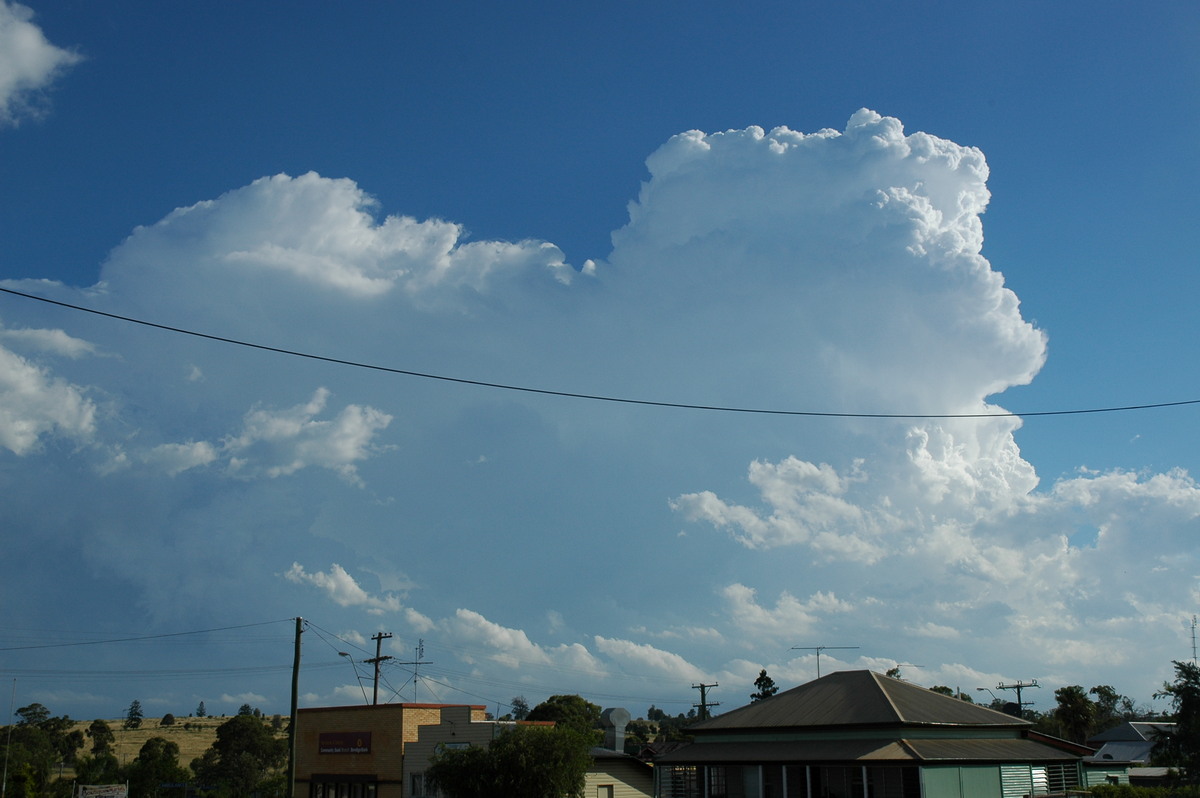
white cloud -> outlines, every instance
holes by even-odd
[[[52,435],[83,442],[89,440],[95,431],[97,410],[95,404],[85,396],[83,389],[51,375],[48,371],[0,346],[0,446],[18,455],[25,455],[35,450],[44,436]]]
[[[685,681],[700,681],[708,676],[703,670],[688,662],[680,655],[645,644],[637,643],[627,640],[607,638],[598,635],[593,638],[598,651],[621,663],[626,670],[642,673],[647,671],[655,675],[661,674]]]
[[[257,300],[282,310],[291,298],[314,289],[361,302],[399,291],[424,303],[456,302],[452,296],[490,292],[501,281],[513,279],[530,268],[560,283],[570,283],[572,272],[557,247],[536,240],[514,243],[495,241],[463,242],[463,226],[435,219],[421,221],[405,216],[390,216],[378,223],[371,213],[377,203],[350,179],[328,179],[311,172],[297,177],[282,175],[262,178],[218,198],[178,209],[153,226],[139,228],[110,258],[105,279],[116,287],[133,280],[147,289],[154,285],[172,296],[211,280],[230,281],[246,287],[291,286],[285,294],[264,291]],[[185,259],[192,267],[167,275],[153,264],[163,258]]]
[[[9,346],[58,355],[73,359],[96,354],[96,348],[92,343],[71,336],[59,329],[7,329],[0,327],[0,341],[6,342]]]
[[[323,590],[330,599],[338,605],[344,607],[364,607],[368,613],[379,615],[388,612],[398,612],[401,608],[399,598],[393,595],[375,597],[366,592],[347,571],[336,563],[332,564],[328,572],[319,572],[309,573],[298,563],[293,563],[291,567],[284,575],[287,580],[300,584],[309,584]]]
[[[324,411],[330,394],[322,387],[308,403],[281,411],[256,408],[245,415],[242,432],[221,442],[223,454],[228,457],[231,471],[237,475],[277,477],[292,474],[306,467],[322,467],[335,471],[351,482],[358,482],[355,463],[370,455],[375,434],[389,425],[393,417],[374,408],[348,405],[333,420],[318,420],[317,415]]]
[[[446,625],[456,640],[485,647],[489,652],[487,656],[490,661],[511,669],[542,666],[548,666],[597,675],[604,673],[602,665],[585,647],[578,643],[553,646],[542,646],[532,642],[525,631],[502,626],[486,619],[483,615],[472,610],[458,608],[453,619],[449,620]]]
[[[41,94],[65,68],[79,61],[78,55],[51,44],[39,27],[32,22],[33,12],[27,6],[0,0],[0,127],[16,125],[21,119],[39,115],[45,103]]]
[[[143,461],[171,475],[175,475],[187,470],[214,462],[218,456],[214,447],[206,442],[190,442],[181,444],[165,444],[154,447],[141,455]]]
[[[852,605],[838,598],[832,593],[819,591],[803,602],[785,590],[780,593],[774,608],[767,608],[758,603],[756,590],[738,582],[725,587],[721,592],[732,625],[747,637],[763,635],[776,640],[789,639],[809,634],[822,617],[834,613],[845,613],[853,609]]]

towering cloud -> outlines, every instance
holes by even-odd
[[[461,224],[384,214],[358,183],[311,174],[266,177],[137,229],[110,254],[97,285],[84,290],[29,281],[20,287],[176,326],[339,359],[474,380],[664,402],[848,414],[840,418],[669,410],[488,389],[290,357],[91,318],[33,319],[43,308],[13,307],[0,340],[0,443],[6,450],[4,523],[31,525],[78,554],[77,571],[104,569],[164,619],[256,607],[283,616],[314,596],[346,626],[395,622],[397,635],[444,643],[443,666],[463,680],[538,676],[567,692],[647,678],[698,680],[718,675],[749,684],[763,662],[796,679],[811,674],[811,655],[792,651],[800,635],[872,644],[861,664],[921,658],[927,680],[1049,671],[1147,693],[1162,676],[1130,671],[1072,676],[1075,663],[1119,669],[1121,652],[1144,650],[1170,661],[1155,633],[1196,601],[1194,542],[1200,490],[1188,473],[1088,472],[1045,486],[1017,446],[1022,424],[1001,406],[1004,390],[1033,380],[1046,359],[1046,336],[1022,317],[1016,295],[982,252],[988,169],[979,150],[903,129],[899,121],[862,109],[840,131],[744,130],[680,133],[649,157],[647,178],[608,254],[575,270],[549,241],[469,241]],[[59,558],[30,552],[28,573],[60,572]],[[196,563],[165,578],[165,563]],[[52,491],[59,513],[41,513]]]

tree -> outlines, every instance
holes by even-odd
[[[600,724],[601,708],[577,695],[554,695],[532,709],[525,720],[532,721],[552,721],[560,728],[571,728],[587,736],[597,743],[601,737]]]
[[[178,759],[180,751],[178,744],[161,737],[151,737],[143,745],[137,757],[129,766],[126,778],[130,786],[130,793],[134,795],[149,796],[157,794],[159,785],[166,783],[186,782],[190,779],[186,769],[180,766]]]
[[[1079,684],[1056,689],[1055,696],[1058,705],[1054,712],[1054,717],[1065,738],[1077,743],[1083,743],[1088,737],[1095,718],[1095,707]]]
[[[242,715],[257,716],[257,710],[247,703],[244,703],[239,709],[237,714]]]
[[[16,725],[23,726],[39,726],[45,722],[50,718],[50,711],[43,705],[39,703],[34,703],[17,709],[15,713],[21,720]]]
[[[203,755],[192,761],[191,766],[199,781],[217,786],[224,795],[243,796],[252,794],[277,775],[277,771],[286,761],[287,749],[286,740],[276,737],[266,724],[250,715],[238,714],[217,727],[215,741]]]
[[[47,708],[40,704],[31,704],[16,711],[19,722],[5,730],[3,738],[8,777],[6,788],[13,798],[22,798],[46,795],[54,769],[60,763],[73,764],[79,747],[84,743],[84,733],[74,730],[74,722],[67,716],[52,716]]]
[[[482,798],[495,795],[518,796],[522,798],[582,798],[585,774],[592,761],[589,751],[592,743],[591,735],[569,727],[517,726],[498,736],[488,748],[442,749],[432,757],[426,776],[446,798]]]
[[[1183,782],[1191,784],[1200,784],[1200,667],[1193,663],[1174,661],[1176,680],[1172,683],[1164,683],[1162,690],[1154,694],[1154,698],[1170,698],[1174,714],[1175,729],[1169,731],[1160,731],[1155,736],[1155,743],[1152,756],[1156,765],[1180,768]]]
[[[167,713],[162,716],[160,722],[160,726],[171,726],[175,724],[176,720],[175,716],[171,713]]]
[[[526,719],[531,711],[527,701],[524,696],[516,696],[511,699],[512,715],[513,720],[521,721]]]
[[[143,711],[139,700],[134,699],[131,704],[127,712],[127,716],[122,727],[125,729],[136,729],[141,726],[143,718]]]
[[[951,687],[943,685],[936,685],[928,688],[930,691],[951,697],[955,697],[963,701],[970,703],[974,703],[973,698],[968,694],[961,692],[957,692]]]
[[[195,713],[196,717],[203,718],[207,716],[207,712],[206,707],[204,701],[200,701]]]
[[[101,719],[94,719],[86,731],[86,735],[92,739],[91,753],[95,756],[101,756],[112,753],[112,746],[115,741],[115,735],[107,722]]]
[[[758,691],[750,695],[751,704],[771,697],[778,692],[778,688],[771,677],[769,677],[765,669],[762,669],[754,684]]]

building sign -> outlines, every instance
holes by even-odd
[[[319,754],[369,754],[371,750],[371,732],[328,732],[319,734]]]
[[[122,785],[77,785],[77,798],[127,798],[128,794],[128,784]]]

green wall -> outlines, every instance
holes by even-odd
[[[963,767],[925,767],[921,770],[924,798],[1001,798],[1002,794],[999,768],[992,766],[967,766]]]

